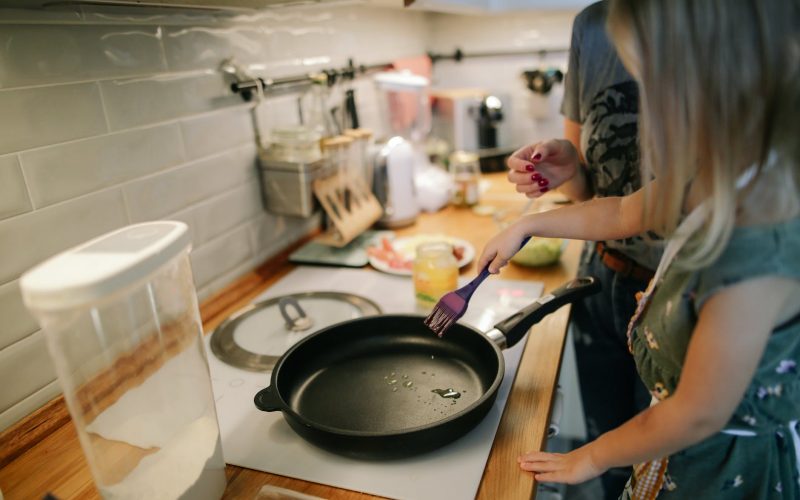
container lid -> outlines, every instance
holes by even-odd
[[[84,306],[97,302],[110,295],[142,282],[163,265],[190,247],[191,243],[186,223],[174,221],[155,221],[128,226],[111,232],[56,255],[28,271],[22,276],[20,284],[24,301],[29,308],[41,310],[59,310]]]

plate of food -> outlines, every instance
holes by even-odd
[[[462,239],[444,235],[430,234],[412,236],[392,239],[387,237],[381,238],[378,242],[367,248],[368,258],[370,265],[377,270],[391,274],[411,276],[417,246],[423,243],[438,241],[444,241],[453,245],[453,253],[460,268],[468,264],[475,258],[475,249],[472,244]]]

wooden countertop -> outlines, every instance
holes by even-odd
[[[559,372],[570,307],[564,307],[535,326],[529,336],[477,495],[481,499],[526,499],[534,497],[536,486],[531,474],[519,470],[516,459],[520,453],[544,447],[551,406]],[[62,397],[59,397],[0,435],[0,487],[6,500],[40,498],[49,492],[61,499],[86,499],[99,497]],[[248,303],[295,267],[286,261],[289,255],[299,244],[287,250],[201,304],[201,314],[206,332],[210,332],[228,316]],[[268,484],[324,498],[349,499],[375,498],[369,495],[239,467],[227,465],[228,484],[224,498],[237,499],[253,499],[264,484]],[[479,254],[485,242],[498,230],[491,216],[477,216],[472,210],[449,207],[435,214],[422,214],[414,226],[397,231],[399,236],[421,233],[444,233],[471,241]],[[571,241],[558,264],[544,268],[526,268],[512,264],[501,271],[500,278],[542,281],[547,292],[575,276],[581,247],[579,242]],[[513,212],[521,210],[527,201],[507,183],[503,174],[490,174],[483,177],[491,182],[481,200],[482,204]],[[470,277],[478,272],[474,261],[461,273]]]

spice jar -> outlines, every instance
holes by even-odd
[[[417,305],[425,310],[431,310],[443,295],[457,288],[458,280],[458,264],[453,252],[453,248],[451,244],[442,241],[425,243],[419,245],[416,250],[416,256],[413,266],[413,277],[414,289]]]
[[[479,197],[479,189],[480,169],[478,154],[461,151],[456,151],[449,156],[449,168],[454,181],[454,189],[452,201],[454,205],[464,207],[478,205]]]

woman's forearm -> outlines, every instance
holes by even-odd
[[[526,216],[519,221],[520,229],[527,235],[598,241],[628,238],[645,232],[642,221],[641,198],[643,193],[637,192],[625,197],[615,197],[597,198],[581,203],[541,213]]]

